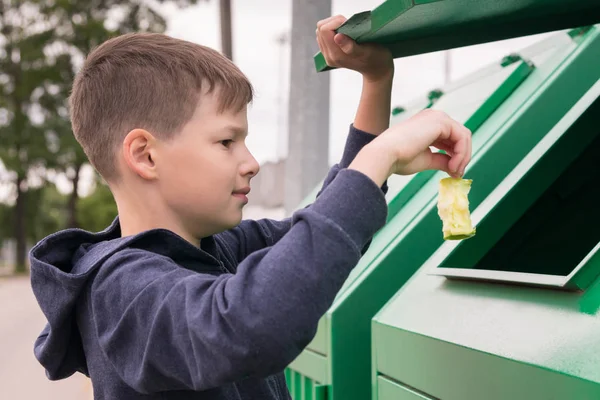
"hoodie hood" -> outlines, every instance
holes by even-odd
[[[176,234],[165,229],[154,229],[131,236],[122,237],[118,216],[109,227],[99,233],[93,233],[79,229],[67,229],[48,236],[37,244],[30,252],[32,290],[42,311],[47,319],[47,324],[36,340],[34,346],[34,355],[45,369],[47,377],[52,380],[64,379],[77,372],[89,375],[81,337],[76,319],[76,308],[98,270],[108,258],[126,247],[134,247],[147,250],[170,258],[183,267],[196,271],[201,264],[204,272],[211,267],[217,271],[221,271],[219,262],[214,255],[217,251],[216,241],[212,236],[203,239],[201,248],[192,245]]]
[[[81,338],[76,324],[75,309],[79,297],[86,287],[90,278],[103,261],[124,245],[127,240],[121,237],[118,219],[115,219],[107,229],[98,233],[92,233],[79,229],[70,229],[58,232],[43,239],[30,251],[31,275],[32,289],[38,303],[48,322],[34,344],[34,355],[45,369],[48,378],[52,380],[63,379],[77,372],[88,375],[87,367]],[[96,245],[102,241],[102,246]]]

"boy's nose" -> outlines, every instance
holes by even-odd
[[[250,175],[250,177],[252,177],[256,175],[259,171],[260,170],[260,166],[256,159],[254,158],[250,152],[248,152],[248,156],[247,160],[243,163],[241,168],[242,170],[242,175]]]

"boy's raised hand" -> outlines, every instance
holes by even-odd
[[[380,186],[392,174],[407,175],[431,169],[444,171],[454,177],[462,177],[466,167],[471,159],[471,131],[451,118],[443,112],[427,109],[404,121],[389,128],[369,144],[362,149],[349,168],[363,172]],[[446,154],[431,151],[430,146],[443,150]]]
[[[394,69],[393,57],[390,51],[381,45],[369,43],[359,44],[346,35],[334,32],[347,20],[344,16],[338,15],[319,21],[317,24],[316,35],[320,50],[329,66],[337,68],[344,68],[356,71],[362,74],[364,78],[370,81],[377,81],[381,79],[386,79],[393,75]]]

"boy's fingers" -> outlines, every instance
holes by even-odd
[[[319,28],[318,36],[321,49],[329,66],[336,66],[344,58],[344,52],[335,41],[334,38],[336,36],[335,29],[345,21],[345,17],[334,17]]]
[[[317,33],[319,32],[323,25],[324,25],[330,21],[333,17],[328,17],[328,18],[321,20],[317,22]]]
[[[454,154],[449,165],[451,172],[461,176],[464,172],[466,166],[470,159],[471,150],[470,149],[470,131],[455,121],[452,121],[452,136],[456,141],[454,147]]]
[[[443,171],[451,175],[449,165],[451,158],[449,155],[441,153],[431,153],[429,165],[426,169]]]
[[[332,16],[317,22],[317,32],[321,32],[327,30],[332,30],[332,31],[337,29],[347,20],[344,16],[340,15],[335,15],[337,16]]]
[[[336,42],[334,38],[336,35],[335,30],[341,26],[347,19],[339,14],[325,19],[318,22],[316,31],[317,39],[319,46],[328,65],[335,67],[343,57],[344,53],[353,51],[353,44],[344,43],[344,48],[342,49]]]
[[[341,52],[339,49],[332,49],[322,37],[319,34],[317,37],[317,41],[327,64],[331,67],[337,67],[338,62],[340,57],[332,52],[333,51]]]
[[[316,39],[320,49],[323,55],[330,66],[333,66],[331,56],[331,50],[330,46],[328,46],[326,37],[328,33],[321,30],[322,26],[328,22],[332,17],[318,22],[318,26],[316,30]]]
[[[356,51],[355,41],[353,40],[349,37],[343,34],[342,34],[337,33],[334,37],[335,42],[345,54],[350,55],[354,54]]]
[[[454,154],[451,159],[449,165],[450,171],[454,174],[460,174],[460,169],[465,158],[466,140],[465,138],[461,138],[454,146]]]
[[[462,171],[464,175],[464,173],[467,166],[470,162],[472,157],[472,134],[471,130],[467,129],[468,139],[469,142],[468,147],[469,152],[468,153],[468,158],[466,161]]]
[[[319,27],[318,28],[320,33],[330,33],[331,31],[331,36],[335,35],[335,30],[339,28],[346,20],[346,18],[342,16],[335,16],[330,19],[323,24]]]
[[[437,116],[442,124],[441,136],[439,138],[436,142],[440,142],[450,144],[452,148],[452,156],[449,165],[450,172],[455,176],[459,175],[462,176],[465,168],[470,159],[471,135],[468,129],[454,120],[444,113],[438,113]]]
[[[331,16],[327,18],[321,20],[317,22],[317,28],[318,30],[326,24],[333,20],[341,17],[344,18],[340,15],[335,15],[337,16]]]
[[[458,173],[462,176],[464,174],[466,167],[470,161],[472,153],[472,135],[471,131],[460,124],[459,128],[461,131],[462,135],[465,139],[465,150],[463,158],[460,165],[458,169]]]
[[[339,59],[341,50],[337,48],[335,43],[332,43],[332,38],[327,36],[319,33],[318,38],[319,45],[324,56],[326,60],[330,66],[336,66]]]
[[[319,35],[317,33],[316,38],[316,40],[321,51],[326,58],[326,50]]]
[[[453,156],[454,154],[454,152],[453,145],[448,145],[447,143],[441,142],[437,142],[433,144],[433,147],[437,148],[437,149],[445,151],[449,156]]]

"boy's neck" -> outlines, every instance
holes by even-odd
[[[143,199],[130,192],[124,195],[118,191],[114,191],[114,196],[117,206],[122,237],[132,236],[153,229],[165,229],[171,231],[190,243],[195,246],[200,246],[200,240],[192,236],[185,228],[182,223],[163,206],[156,201],[153,201],[154,196],[144,196]]]

